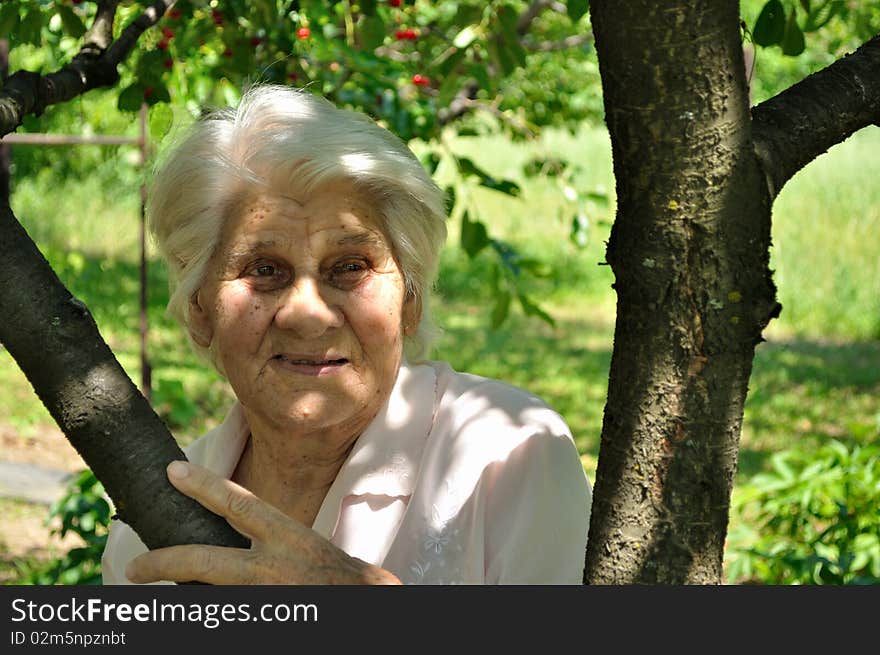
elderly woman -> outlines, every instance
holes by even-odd
[[[538,398],[506,384],[454,371],[448,364],[425,360],[434,331],[427,303],[446,233],[443,195],[403,143],[364,116],[341,110],[309,93],[264,85],[248,91],[237,110],[219,111],[196,123],[186,138],[165,157],[152,184],[149,213],[153,234],[171,273],[173,291],[168,310],[184,324],[194,345],[228,381],[238,399],[222,423],[187,448],[188,461],[169,465],[168,478],[176,488],[225,518],[252,541],[250,549],[188,545],[148,551],[128,525],[113,521],[103,559],[104,584],[199,581],[216,584],[580,584],[590,508],[590,489],[565,421]]]

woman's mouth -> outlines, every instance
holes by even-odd
[[[329,375],[336,373],[349,363],[349,360],[345,358],[329,358],[306,356],[293,354],[289,355],[285,354],[277,354],[272,360],[277,366],[283,370],[304,375],[314,376]]]

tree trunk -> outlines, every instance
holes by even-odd
[[[102,338],[86,307],[68,292],[16,219],[7,203],[0,204],[0,318],[0,342],[8,349],[59,426],[101,482],[114,503],[118,517],[130,525],[150,549],[177,544],[192,543],[245,546],[248,540],[232,529],[226,521],[174,489],[167,480],[164,467],[172,460],[186,458],[168,431],[123,370]]]
[[[744,404],[755,347],[767,322],[780,311],[769,269],[771,195],[753,148],[737,3],[729,0],[613,2],[594,0],[591,10],[616,178],[617,214],[607,249],[607,259],[614,272],[618,303],[608,395],[604,418],[585,571],[586,583],[719,583]]]
[[[11,187],[11,150],[9,144],[0,143],[0,204],[9,202]],[[0,39],[0,84],[4,83],[8,75],[8,56],[9,52],[7,39]]]

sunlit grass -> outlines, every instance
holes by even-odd
[[[810,164],[784,187],[774,206],[772,263],[784,312],[770,334],[783,332],[813,339],[880,339],[880,251],[877,247],[880,228],[880,128],[870,127],[856,134]]]

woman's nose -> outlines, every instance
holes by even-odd
[[[275,322],[279,327],[294,331],[301,339],[313,339],[321,336],[328,330],[342,325],[344,320],[341,309],[330,303],[322,293],[320,286],[313,277],[300,277],[279,300],[280,304],[275,316]]]

